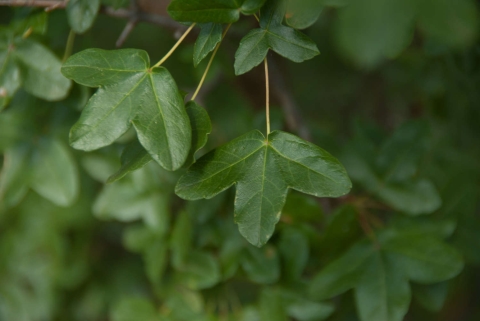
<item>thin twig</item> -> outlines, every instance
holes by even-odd
[[[134,29],[137,24],[137,21],[135,20],[129,20],[124,29],[120,35],[116,43],[116,47],[119,48],[123,46],[128,37]]]

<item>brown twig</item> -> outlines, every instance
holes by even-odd
[[[48,8],[64,8],[66,7],[67,1],[61,0],[0,0],[0,6],[24,7],[42,7],[47,9],[48,10],[53,10]]]

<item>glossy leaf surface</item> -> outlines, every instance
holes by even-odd
[[[195,200],[203,198],[211,198],[235,184],[237,189],[235,204],[235,221],[239,226],[240,232],[248,241],[257,246],[261,246],[266,243],[273,233],[275,225],[279,220],[288,190],[290,188],[319,197],[336,197],[347,194],[351,187],[350,181],[342,165],[333,157],[324,150],[293,135],[279,131],[274,131],[266,138],[258,131],[252,131],[209,153],[198,160],[179,181],[176,187],[176,192],[180,197],[190,200]]]
[[[148,151],[152,158],[167,170],[175,170],[181,167],[187,158],[191,142],[191,128],[181,95],[174,80],[168,71],[162,67],[150,70],[148,54],[141,50],[128,49],[113,51],[107,51],[99,49],[88,49],[69,58],[62,68],[62,72],[68,77],[83,85],[100,88],[90,100],[84,110],[79,121],[73,126],[70,136],[71,145],[75,148],[90,151],[109,145],[123,134],[133,125],[137,132],[140,143]]]

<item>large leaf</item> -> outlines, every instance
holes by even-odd
[[[71,143],[74,148],[90,151],[106,146],[112,143],[129,129],[132,123],[137,132],[140,143],[148,151],[152,158],[167,170],[175,170],[181,167],[187,158],[191,143],[191,129],[188,117],[184,107],[183,99],[174,80],[168,70],[162,67],[150,69],[148,54],[141,50],[128,49],[113,51],[107,51],[99,49],[88,49],[69,58],[62,68],[64,75],[83,85],[94,87],[101,87],[90,100],[83,112],[80,119],[71,130],[70,139]]]
[[[89,29],[93,24],[98,13],[100,6],[100,0],[70,0],[67,5],[66,10],[68,19],[73,31],[77,33],[83,33]]]
[[[336,197],[347,194],[351,187],[351,183],[343,166],[333,157],[322,149],[291,134],[279,131],[274,131],[266,138],[258,131],[252,131],[209,153],[198,160],[177,183],[176,190],[177,195],[188,200],[195,200],[203,198],[211,198],[235,184],[237,189],[235,201],[235,221],[239,225],[240,233],[251,243],[257,246],[262,246],[273,235],[275,225],[279,220],[289,187],[290,188],[319,197]]]
[[[379,233],[375,243],[370,245],[365,240],[356,244],[342,256],[325,267],[314,279],[310,287],[311,295],[318,299],[326,299],[342,293],[351,288],[355,288],[355,298],[360,320],[365,321],[402,321],[407,311],[411,298],[409,280],[430,284],[450,279],[458,275],[463,267],[462,259],[455,250],[436,238],[426,235],[413,234],[407,230],[386,230]]]
[[[312,58],[320,53],[314,42],[308,37],[302,33],[292,28],[282,25],[285,9],[283,2],[276,0],[269,0],[262,9],[260,21],[260,29],[255,29],[251,31],[241,40],[240,45],[235,55],[235,73],[239,75],[247,72],[262,62],[270,49],[287,58],[295,62],[302,62]]]
[[[186,109],[192,129],[192,138],[191,147],[186,162],[183,166],[188,166],[195,161],[195,155],[200,149],[204,147],[208,140],[208,136],[212,130],[211,122],[208,114],[205,109],[197,105],[194,101],[191,101],[186,104]],[[135,140],[126,146],[121,156],[121,166],[119,170],[108,178],[107,183],[112,183],[119,180],[131,172],[132,172],[141,168],[150,162],[152,158],[141,144],[136,140]]]

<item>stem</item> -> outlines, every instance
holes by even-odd
[[[270,94],[269,75],[268,62],[266,56],[264,60],[265,66],[266,88],[266,117],[267,135],[271,134],[270,133]]]
[[[183,41],[190,32],[194,27],[196,24],[197,23],[193,23],[185,32],[180,38],[177,42],[172,48],[158,63],[154,65],[151,69],[156,68],[162,65],[173,53]]]
[[[215,48],[214,51],[211,56],[205,71],[196,90],[191,99],[193,101],[195,100],[199,93],[205,81],[207,75],[211,67],[212,63],[225,36],[231,26],[231,24],[229,24],[224,31],[222,35],[222,37],[220,41]]]
[[[70,56],[72,52],[75,38],[76,35],[74,31],[72,30],[71,29],[68,37],[65,51],[63,59],[63,62],[65,62]]]

